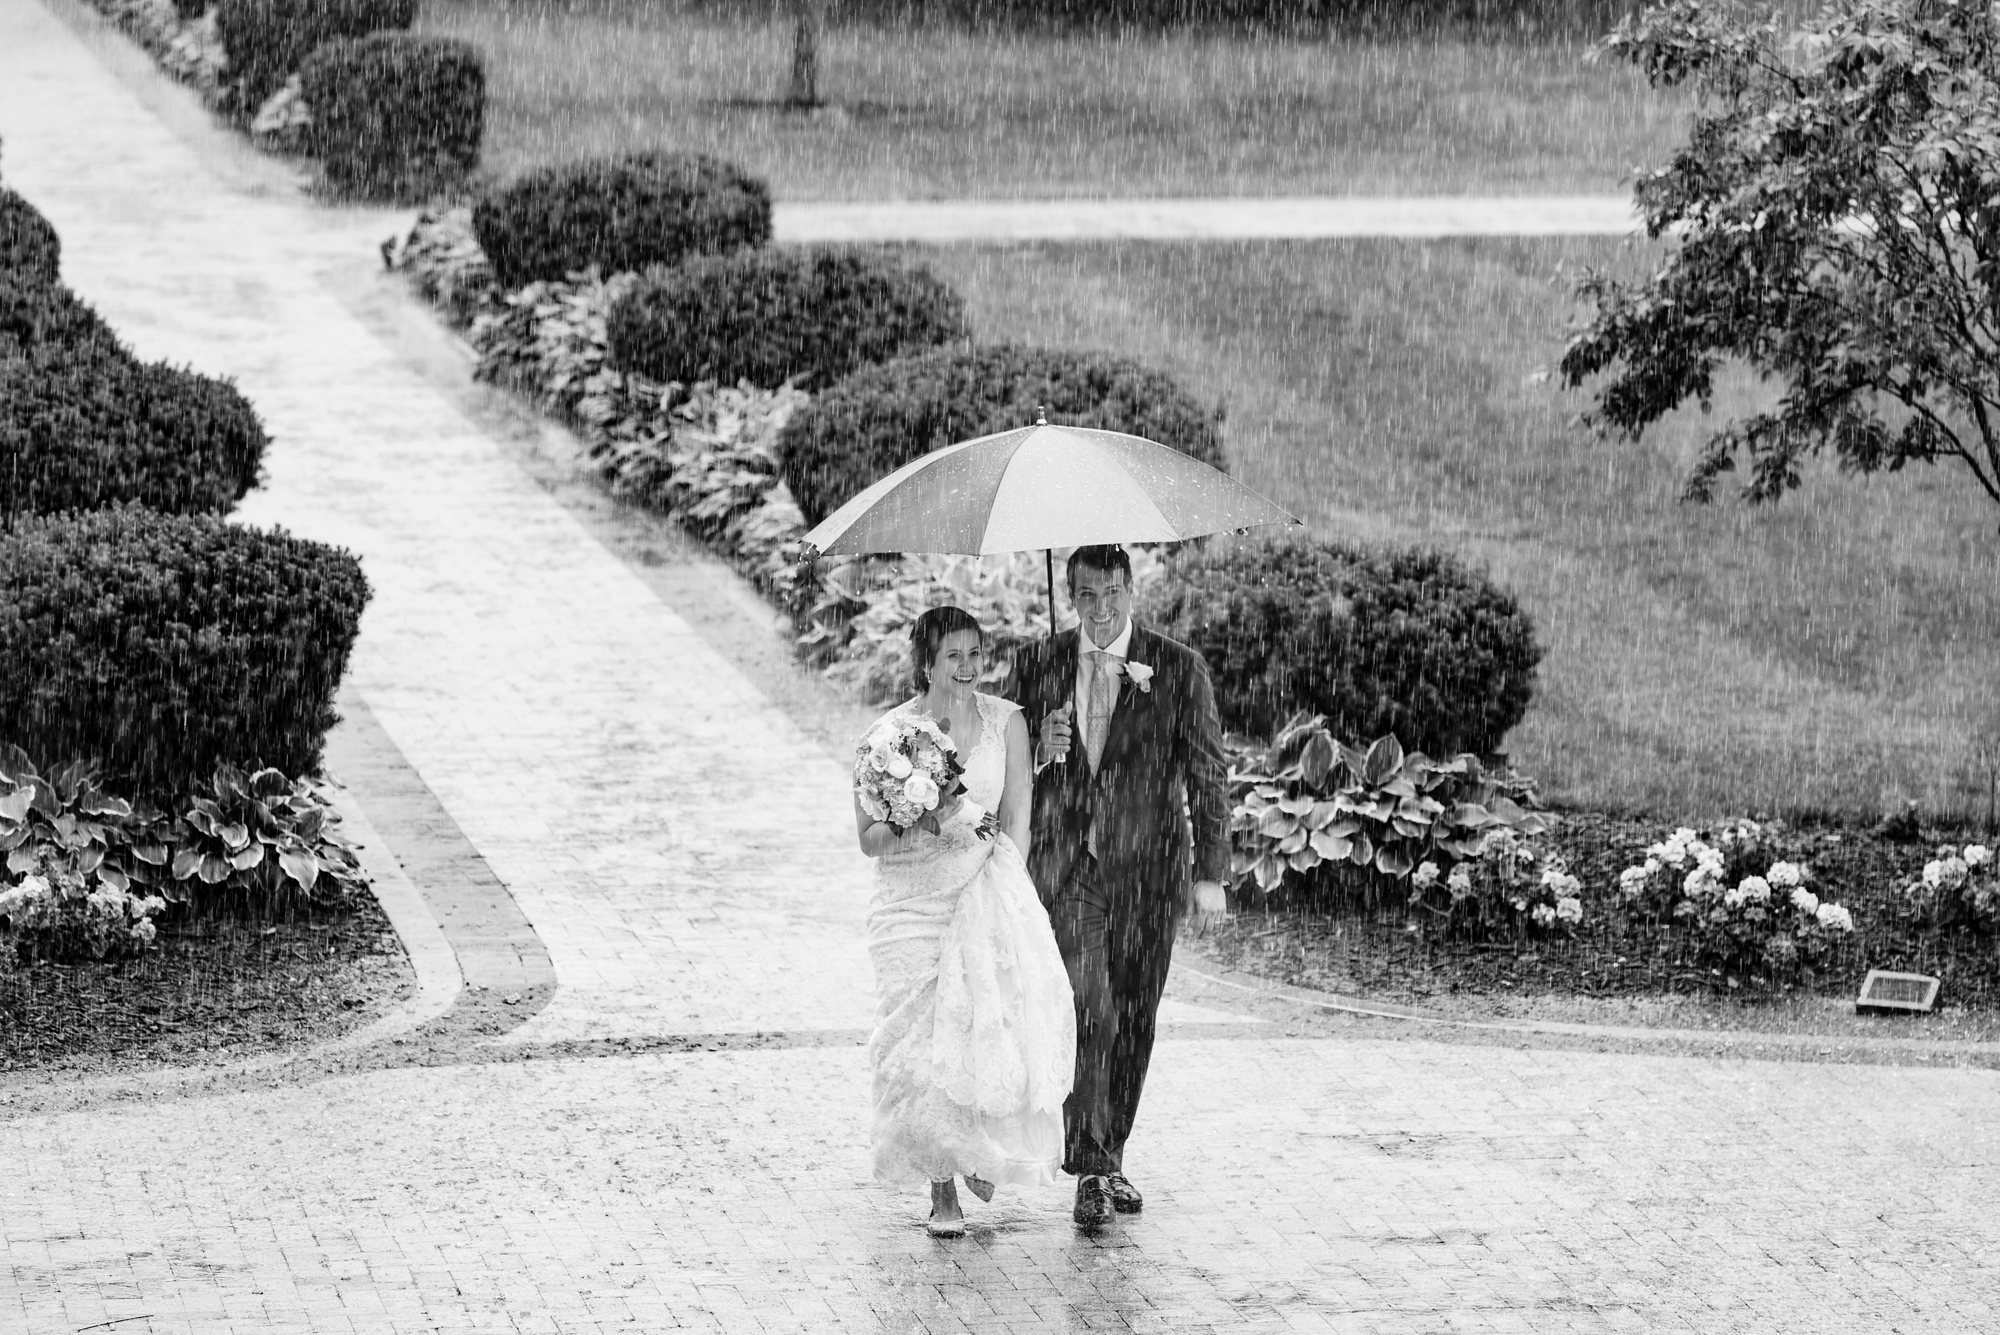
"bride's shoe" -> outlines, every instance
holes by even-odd
[[[993,1183],[968,1174],[964,1179],[969,1190],[981,1201],[990,1203],[995,1193],[996,1188]]]
[[[932,1237],[947,1238],[962,1237],[966,1231],[966,1222],[963,1216],[956,1219],[940,1220],[934,1213],[927,1222],[927,1231]]]

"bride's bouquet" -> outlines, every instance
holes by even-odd
[[[914,827],[941,834],[937,810],[949,798],[963,792],[963,767],[946,726],[919,714],[881,720],[864,737],[858,747],[854,771],[855,790],[862,808],[872,819],[887,821],[902,835]],[[990,838],[998,829],[996,816],[968,800],[959,810],[980,838]]]

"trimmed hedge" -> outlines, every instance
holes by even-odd
[[[820,247],[797,249],[787,247],[692,258],[677,267],[653,270],[614,305],[608,321],[609,361],[614,367],[684,384],[708,379],[731,386],[745,380],[767,389],[801,376],[813,387],[825,387],[860,367],[969,337],[962,298],[925,266],[910,267],[877,253]]]
[[[607,274],[681,262],[687,256],[762,245],[769,240],[771,211],[768,185],[728,163],[705,154],[652,151],[539,169],[482,196],[473,209],[473,229],[499,283],[513,289],[538,280],[558,280],[594,265]]]
[[[261,532],[205,516],[169,516],[134,506],[88,514],[28,520],[0,542],[0,737],[36,756],[94,758],[104,765],[106,787],[163,802],[207,783],[221,764],[271,765],[293,776],[318,770],[325,734],[339,720],[332,704],[370,591],[356,559],[348,552],[277,532]]]
[[[478,49],[458,39],[416,36],[402,32],[379,32],[360,38],[335,38],[314,48],[300,69],[302,97],[313,115],[306,142],[322,162],[329,184],[341,192],[372,198],[398,200],[421,196],[461,181],[478,164],[485,111],[485,77]]]
[[[216,16],[216,31],[228,55],[230,76],[236,81],[235,110],[240,116],[252,116],[320,44],[333,39],[361,37],[377,31],[409,29],[415,17],[415,0],[219,0]]]
[[[1141,615],[1165,633],[1199,650],[1209,663],[1225,727],[1267,738],[1294,712],[1323,713],[1336,736],[1359,743],[1393,732],[1406,749],[1442,758],[1464,751],[1494,753],[1530,705],[1541,653],[1529,618],[1513,597],[1448,554],[1421,548],[1372,552],[1318,539],[1288,538],[1182,548],[1169,560]]]
[[[1051,422],[1125,432],[1146,437],[1226,470],[1220,431],[1221,409],[1205,409],[1167,375],[1123,356],[997,343],[968,349],[945,349],[862,368],[816,396],[787,422],[776,443],[781,471],[809,526],[814,525],[872,482],[929,451],[957,441],[1034,423],[1036,406],[1045,406]]]
[[[117,344],[40,342],[28,347],[0,351],[0,457],[11,465],[0,473],[0,514],[41,513],[94,509],[132,501],[173,513],[224,513],[256,484],[267,436],[253,408],[231,384],[166,365],[140,363]]]
[[[60,283],[45,283],[36,278],[21,280],[0,272],[0,358],[40,344],[70,349],[88,343],[114,348],[121,346],[113,330],[93,309]]]
[[[185,21],[192,22],[204,16],[210,7],[211,0],[173,0],[173,6],[178,16]]]
[[[55,284],[59,279],[60,239],[51,223],[28,201],[10,189],[0,186],[0,284],[10,281]]]

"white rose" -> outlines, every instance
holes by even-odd
[[[1791,893],[1791,901],[1794,906],[1801,911],[1808,914],[1816,913],[1819,906],[1818,897],[1812,892],[1801,887],[1795,887]]]
[[[1992,859],[1993,855],[1991,849],[1983,845],[1974,844],[1965,847],[1961,856],[1967,865],[1972,868],[1977,868],[1988,864]]]
[[[905,781],[903,788],[904,795],[917,806],[925,810],[929,810],[936,806],[939,796],[939,790],[936,784],[927,774],[913,773]]]
[[[912,775],[913,769],[913,764],[910,758],[899,752],[891,754],[884,769],[892,778],[905,779]]]

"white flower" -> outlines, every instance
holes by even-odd
[[[929,775],[921,773],[913,773],[904,781],[903,792],[912,803],[925,810],[929,810],[936,806],[940,794],[937,784]]]
[[[1620,874],[1619,881],[1621,892],[1628,897],[1636,897],[1643,892],[1651,874],[1645,866],[1633,866],[1627,868]]]
[[[1128,661],[1124,665],[1124,672],[1141,693],[1149,693],[1151,680],[1155,671],[1150,665]]]
[[[1803,880],[1803,868],[1790,862],[1780,861],[1772,864],[1765,878],[1769,885],[1777,888],[1788,889],[1801,884]]]
[[[903,779],[910,777],[913,771],[913,765],[911,759],[900,752],[892,753],[884,769],[892,778]]]
[[[1440,870],[1434,862],[1427,860],[1418,866],[1412,875],[1412,884],[1421,889],[1430,887],[1438,881],[1440,874]]]
[[[1559,920],[1573,924],[1582,922],[1583,912],[1581,900],[1575,897],[1563,897],[1556,902],[1555,915]]]
[[[1801,911],[1808,914],[1816,913],[1819,907],[1818,897],[1812,892],[1801,887],[1794,887],[1791,892],[1791,901],[1794,906]]]
[[[1942,883],[1943,863],[1937,860],[1933,860],[1926,863],[1922,871],[1922,879],[1925,884],[1936,889]]]
[[[1854,929],[1851,914],[1844,906],[1831,902],[1818,905],[1815,914],[1816,921],[1820,926],[1839,931],[1850,932]]]
[[[1741,899],[1761,903],[1768,902],[1771,895],[1771,885],[1765,878],[1754,876],[1747,876],[1740,882],[1737,891]]]
[[[879,821],[886,820],[889,814],[888,806],[872,791],[863,790],[859,795],[860,804],[867,815],[873,820]]]
[[[143,944],[150,945],[155,939],[157,935],[157,929],[151,919],[141,919],[131,929],[131,935]]]
[[[1545,927],[1553,923],[1557,917],[1556,909],[1547,904],[1537,903],[1533,908],[1531,916],[1536,925]]]
[[[1742,907],[1747,900],[1747,896],[1742,887],[1727,890],[1723,898],[1724,906],[1732,909]]]
[[[1719,876],[1708,867],[1701,867],[1688,874],[1683,883],[1684,892],[1689,896],[1700,898],[1713,897],[1721,892],[1722,886]]]
[[[1511,900],[1512,905],[1517,912],[1523,912],[1527,911],[1528,903],[1526,899],[1521,897],[1517,897]]]
[[[1991,849],[1983,845],[1974,844],[1966,846],[1961,855],[1966,864],[1971,868],[1977,868],[1986,865],[1991,862],[1993,855]]]
[[[1957,889],[1965,883],[1969,874],[1969,865],[1961,858],[1953,856],[1943,859],[1939,864],[1939,884],[1948,889]]]

